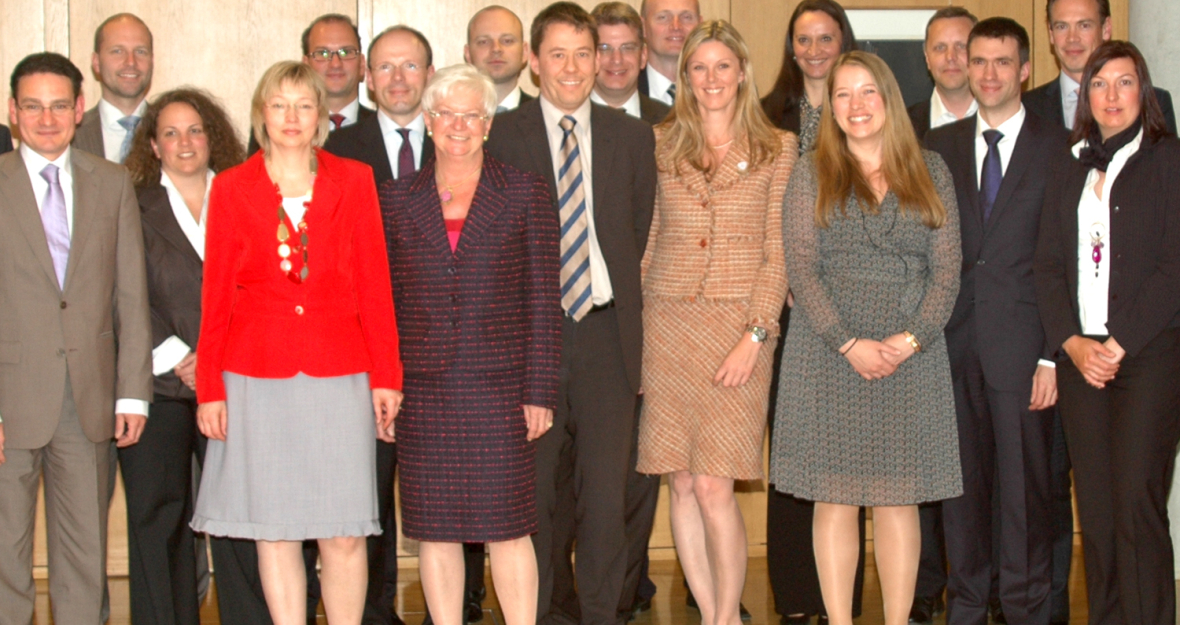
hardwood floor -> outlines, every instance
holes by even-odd
[[[635,625],[691,625],[699,622],[699,615],[685,606],[681,571],[675,560],[659,560],[651,563],[651,577],[659,589],[654,599],[652,610],[642,614],[631,623]],[[774,610],[774,602],[767,575],[767,563],[764,557],[750,558],[746,588],[742,600],[753,616],[753,625],[777,625],[779,619]],[[416,569],[401,569],[397,609],[408,625],[420,625],[423,615],[424,603]],[[881,597],[875,567],[871,558],[866,568],[864,614],[856,622],[861,625],[883,624]],[[1074,561],[1070,580],[1071,602],[1071,625],[1085,625],[1087,616],[1080,546],[1075,546]],[[127,578],[111,578],[110,583],[112,606],[110,625],[126,625],[130,623]],[[489,574],[487,582],[488,596],[484,603],[485,615],[482,625],[504,625]],[[41,579],[37,584],[36,625],[50,624],[47,583]],[[202,606],[202,625],[219,625],[215,586]],[[945,625],[945,617],[935,618],[936,625]],[[327,623],[321,612],[318,622]]]

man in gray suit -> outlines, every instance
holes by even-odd
[[[39,479],[44,476],[51,593],[55,621],[65,623],[99,623],[105,566],[110,440],[122,447],[136,444],[144,427],[152,391],[150,323],[139,212],[130,177],[124,169],[69,146],[84,109],[80,72],[65,56],[41,52],[22,59],[12,74],[9,114],[23,140],[20,150],[0,156],[0,221],[10,226],[0,233],[0,357],[0,511],[0,625],[31,623],[36,593],[32,575],[33,527]]]
[[[75,135],[73,146],[114,162],[122,163],[128,153],[135,130],[146,109],[146,97],[151,85],[154,61],[152,35],[146,24],[138,17],[129,13],[119,13],[108,18],[96,29],[91,69],[101,83],[102,97],[97,105],[85,113]]]

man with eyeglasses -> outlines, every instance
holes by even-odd
[[[154,65],[153,37],[146,24],[138,17],[130,13],[120,13],[105,19],[95,31],[91,69],[101,83],[102,97],[97,105],[85,113],[74,137],[73,146],[117,163],[122,163],[130,149],[135,130],[147,107],[146,98],[150,89]]]
[[[517,15],[505,7],[494,5],[483,8],[474,14],[469,22],[467,30],[467,42],[464,47],[464,60],[491,78],[496,90],[498,102],[496,113],[505,112],[517,108],[521,103],[531,101],[533,97],[523,92],[519,86],[519,78],[525,67],[525,46],[522,23]]]
[[[596,20],[599,39],[597,54],[599,67],[591,100],[599,104],[622,110],[633,117],[639,118],[653,125],[662,121],[670,109],[668,105],[653,99],[639,90],[639,77],[648,64],[648,54],[643,35],[643,22],[638,12],[632,7],[621,1],[602,2],[594,8],[591,14]]]
[[[688,33],[701,21],[699,0],[643,0],[640,11],[643,17],[644,29],[648,55],[646,70],[640,74],[638,81],[639,90],[652,98],[670,106],[674,104],[678,58]]]

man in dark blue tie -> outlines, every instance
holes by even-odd
[[[968,80],[979,107],[978,114],[928,133],[926,144],[944,157],[954,177],[961,220],[963,263],[960,293],[946,331],[955,391],[964,495],[942,503],[949,570],[947,623],[953,625],[986,625],[993,573],[997,573],[999,599],[1010,622],[1046,625],[1050,622],[1050,489],[1051,407],[1057,399],[1053,352],[1046,345],[1034,294],[1032,264],[1048,170],[1056,158],[1065,158],[1066,138],[1063,129],[1026,111],[1021,102],[1021,84],[1029,75],[1029,38],[1024,28],[1009,18],[993,18],[977,23],[968,39]]]

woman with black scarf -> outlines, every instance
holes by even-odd
[[[1083,541],[1091,623],[1175,623],[1173,556],[1166,505],[1180,429],[1180,237],[1180,142],[1168,132],[1141,53],[1130,43],[1111,40],[1092,54],[1081,81],[1078,115],[1071,138],[1073,157],[1057,168],[1049,184],[1043,211],[1035,266],[1038,303],[1049,343],[1058,349],[1059,404],[1072,463]]]

